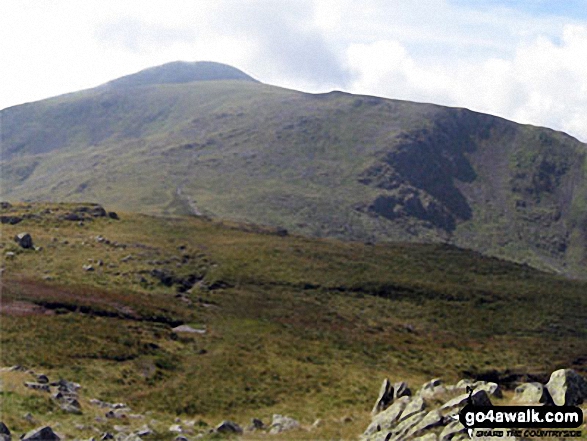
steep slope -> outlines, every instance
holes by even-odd
[[[461,109],[338,93],[312,95],[265,85],[250,80],[198,75],[193,82],[183,82],[183,73],[165,74],[174,67],[165,66],[94,89],[2,110],[2,198],[32,200],[96,201],[131,210],[153,213],[199,214],[283,227],[303,234],[369,241],[446,241],[486,253],[577,276],[584,275],[587,264],[587,146],[568,135],[543,128],[519,125],[506,120]]]

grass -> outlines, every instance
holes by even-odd
[[[127,89],[99,88],[3,110],[2,198],[27,200],[94,201],[122,210],[165,215],[189,214],[193,209],[215,218],[283,227],[297,234],[374,242],[404,241],[449,243],[580,278],[586,265],[583,197],[585,193],[585,145],[566,135],[541,128],[517,125],[501,119],[460,109],[337,93],[311,95],[248,81],[207,81],[182,84],[164,84]],[[426,200],[436,193],[432,201],[455,216],[456,230],[446,231],[425,220],[404,214],[394,221],[370,212],[369,207],[379,196],[397,195],[408,188]],[[532,183],[546,179],[540,166],[543,159],[555,166],[549,176],[556,184],[554,192],[517,193],[514,186],[532,190]],[[471,206],[472,219],[466,220],[452,209],[459,200]],[[514,208],[517,198],[529,203],[526,209]],[[561,212],[558,221],[546,212]],[[436,194],[443,181],[446,194]],[[361,183],[367,174],[373,182]]]
[[[275,229],[235,223],[120,213],[121,220],[98,218],[80,224],[60,219],[79,204],[16,204],[7,214],[30,216],[17,225],[2,225],[1,253],[16,252],[16,256],[3,260],[0,366],[19,364],[82,384],[84,399],[97,398],[112,402],[127,401],[137,413],[151,412],[163,434],[175,418],[202,420],[209,426],[230,418],[244,425],[254,416],[269,422],[273,412],[294,416],[309,428],[317,418],[324,420],[321,427],[288,435],[294,438],[323,439],[356,437],[368,425],[369,413],[382,379],[407,380],[413,388],[435,376],[454,383],[465,375],[514,368],[546,373],[563,366],[585,371],[580,359],[587,349],[585,282],[574,281],[446,245],[388,244],[371,245],[279,235]],[[58,416],[39,392],[25,391],[9,372],[2,395],[4,418],[16,427],[26,429],[25,408],[41,419],[63,419],[62,430],[73,435],[76,425],[91,421],[96,412],[86,405],[82,416]],[[150,274],[153,269],[167,270],[179,278],[195,275],[204,278],[185,293],[178,293],[178,283],[168,287]],[[11,238],[22,230],[30,232],[39,251],[18,249]],[[207,329],[204,335],[174,333],[171,328],[180,322]],[[95,271],[84,271],[81,265],[94,264]]]

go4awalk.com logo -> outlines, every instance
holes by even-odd
[[[583,422],[583,413],[580,408],[573,406],[479,406],[468,404],[459,413],[458,420],[466,427],[471,438],[480,437],[529,437],[533,438],[560,437],[568,438],[581,437],[581,430],[576,430]]]

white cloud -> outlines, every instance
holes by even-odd
[[[587,22],[555,14],[531,14],[526,10],[502,6],[516,4],[511,2],[470,2],[451,0],[293,0],[286,1],[258,0],[244,2],[236,0],[152,0],[147,2],[138,0],[56,0],[49,2],[34,0],[1,0],[0,5],[0,108],[94,86],[144,68],[176,60],[213,60],[233,65],[267,83],[313,92],[338,89],[402,99],[465,107],[502,116],[520,122],[554,127],[587,141]]]
[[[380,41],[369,44],[357,44],[349,46],[346,59],[356,78],[349,87],[352,92],[424,101],[454,106],[468,107],[475,110],[494,114],[523,123],[544,125],[571,133],[583,140],[587,140],[587,32],[587,26],[568,25],[563,28],[559,44],[555,44],[551,39],[538,35],[533,42],[518,44],[510,57],[489,59],[480,61],[458,60],[440,64],[431,65],[412,56],[404,46],[397,41]]]

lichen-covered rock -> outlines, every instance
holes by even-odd
[[[548,391],[541,383],[535,382],[529,383],[524,383],[520,385],[515,389],[515,393],[514,400],[521,403],[529,404],[550,403],[551,399],[550,395]]]
[[[443,384],[442,380],[437,378],[430,381],[424,384],[418,392],[418,395],[426,399],[431,399],[437,397],[442,394],[446,393],[446,389]]]
[[[300,423],[296,420],[290,417],[284,416],[278,414],[274,414],[272,420],[270,428],[270,433],[275,434],[280,433],[286,431],[297,429],[300,427]]]
[[[213,430],[217,433],[228,434],[242,434],[243,432],[242,428],[237,424],[236,423],[231,421],[226,420],[222,422]]]
[[[468,404],[469,398],[469,394],[462,394],[450,400],[441,406],[440,410],[444,411],[448,411],[461,408]],[[487,394],[484,390],[478,390],[473,392],[470,396],[470,400],[472,405],[479,406],[491,406],[492,404],[490,399]]]
[[[502,398],[503,395],[501,389],[497,383],[486,381],[476,381],[465,379],[460,381],[456,384],[456,388],[466,390],[467,387],[471,387],[474,390],[484,390],[488,395],[493,396],[497,398]]]
[[[29,432],[22,437],[20,441],[59,441],[62,439],[56,434],[55,434],[51,427],[45,425],[45,427],[34,429]]]
[[[389,380],[390,379],[385,379],[382,384],[375,404],[372,410],[372,415],[375,415],[380,412],[384,410],[392,403],[394,396],[394,389]]]
[[[587,398],[587,381],[580,375],[572,369],[561,369],[552,373],[549,381],[546,386],[554,403],[559,406],[566,405],[570,406],[582,404]]]
[[[411,390],[409,388],[407,383],[402,381],[394,383],[393,388],[393,398],[396,399],[406,396],[411,396],[412,394]]]
[[[384,411],[376,415],[364,433],[364,436],[368,436],[378,432],[388,430],[397,424],[406,406],[409,402],[411,398],[403,396],[399,398],[389,407]]]

